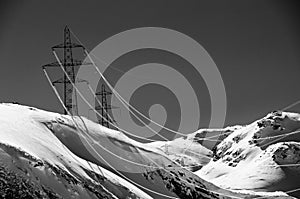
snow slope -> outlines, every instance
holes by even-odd
[[[269,114],[265,117],[248,125],[236,130],[232,133],[213,149],[213,159],[199,171],[195,172],[198,176],[224,188],[238,190],[265,191],[263,192],[283,191],[287,192],[300,187],[300,165],[293,165],[300,163],[300,136],[297,134],[300,129],[300,114],[276,111]],[[300,197],[299,191],[289,193],[296,197]]]
[[[0,167],[0,197],[3,198],[96,198],[124,198],[128,197],[137,198],[152,198],[147,194],[111,172],[105,169],[101,168],[104,176],[94,164],[90,164],[73,154],[39,121],[54,117],[59,117],[59,114],[51,113],[23,106],[8,104],[1,104],[0,107]]]
[[[102,198],[182,198],[255,198],[266,193],[239,193],[219,187],[199,177],[176,163],[161,150],[148,144],[144,144],[134,141],[118,131],[108,129],[84,118],[67,116],[40,110],[34,108],[12,104],[0,104],[0,195],[4,198]],[[281,192],[266,194],[266,198],[292,198]],[[205,153],[211,154],[208,149],[202,148]]]

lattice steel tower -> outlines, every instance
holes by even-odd
[[[76,89],[73,89],[73,87],[72,83],[75,84],[79,82],[84,82],[84,80],[76,80],[76,74],[75,67],[78,66],[84,65],[88,65],[90,63],[85,63],[81,60],[75,60],[73,57],[73,52],[72,52],[74,48],[82,48],[84,52],[84,46],[80,44],[72,43],[71,38],[70,31],[67,25],[64,29],[64,39],[63,43],[52,47],[52,51],[56,52],[54,51],[57,49],[63,49],[63,60],[60,60],[60,63],[57,61],[53,63],[44,65],[43,68],[50,67],[61,67],[60,65],[61,63],[63,67],[67,74],[64,73],[62,78],[52,82],[53,85],[58,84],[63,84],[63,96],[64,104],[67,110],[63,110],[65,114],[70,113],[73,115],[78,115],[77,100],[77,96]],[[75,101],[72,100],[73,93],[74,91],[74,97]]]
[[[107,96],[112,95],[112,93],[106,90],[104,84],[102,84],[101,89],[101,91],[96,93],[96,95],[101,97],[101,106],[96,106],[95,110],[100,110],[101,112],[102,117],[98,120],[99,124],[108,128],[110,128],[109,122],[114,123],[115,123],[115,120],[110,119],[109,114],[109,110],[116,108],[119,108],[109,105],[107,100]]]

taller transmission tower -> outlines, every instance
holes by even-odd
[[[110,119],[108,111],[115,108],[119,108],[118,107],[114,107],[108,104],[107,97],[107,96],[112,95],[112,93],[106,90],[104,84],[102,84],[101,89],[101,91],[96,93],[96,95],[101,97],[101,106],[96,106],[95,110],[100,110],[101,112],[102,117],[98,120],[99,124],[108,128],[110,128],[109,122],[114,123],[115,123],[115,120]]]
[[[64,73],[63,77],[57,80],[52,82],[53,85],[59,84],[63,84],[63,96],[64,104],[67,110],[63,110],[65,114],[70,113],[73,115],[78,115],[77,100],[77,94],[75,89],[73,89],[73,85],[71,84],[75,84],[74,85],[79,82],[84,82],[84,80],[76,80],[76,76],[75,69],[76,66],[87,65],[89,65],[89,63],[85,63],[81,60],[75,60],[73,57],[73,49],[76,48],[82,48],[84,52],[85,49],[83,45],[72,43],[71,38],[69,27],[65,26],[64,31],[64,39],[63,43],[52,47],[52,51],[55,52],[55,50],[59,49],[63,49],[63,60],[59,63],[58,61],[48,64],[44,65],[43,68],[52,67],[61,67],[60,64],[61,64],[66,72],[67,73]],[[73,93],[74,91],[74,97],[75,101],[72,100]]]

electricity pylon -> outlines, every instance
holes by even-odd
[[[101,106],[97,106],[96,105],[95,110],[100,110],[101,112],[102,117],[98,120],[99,124],[108,128],[110,128],[110,123],[114,123],[117,122],[109,117],[109,110],[114,109],[119,107],[110,106],[112,105],[108,104],[107,97],[108,96],[113,94],[111,92],[106,90],[104,84],[102,84],[101,89],[101,91],[96,93],[97,96],[101,96]]]
[[[84,52],[85,49],[83,45],[75,43],[72,43],[71,38],[69,27],[65,26],[64,31],[64,39],[63,43],[52,47],[52,51],[55,52],[55,50],[59,49],[63,49],[63,60],[59,62],[58,61],[48,64],[44,65],[43,68],[52,67],[61,67],[60,64],[62,65],[66,73],[63,73],[63,77],[57,80],[52,82],[53,85],[59,84],[63,84],[63,97],[64,95],[63,101],[65,106],[67,110],[63,110],[65,114],[70,113],[73,115],[78,115],[77,100],[77,94],[76,89],[73,88],[73,84],[76,85],[76,83],[81,82],[85,82],[85,80],[76,80],[76,76],[75,67],[78,66],[86,65],[90,65],[90,63],[86,63],[81,60],[75,60],[73,57],[73,49],[76,48],[82,48]],[[74,97],[75,101],[72,100],[73,95],[74,93]]]

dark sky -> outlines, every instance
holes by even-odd
[[[227,109],[226,125],[248,123],[264,115],[269,112],[286,106],[300,99],[299,85],[300,65],[300,34],[298,14],[298,4],[294,1],[259,0],[243,1],[151,1],[74,1],[67,0],[37,1],[28,0],[24,1],[0,1],[0,58],[1,62],[0,81],[0,101],[4,102],[13,101],[57,112],[62,112],[62,108],[51,89],[41,69],[41,65],[54,61],[50,47],[61,42],[63,29],[66,24],[77,34],[88,49],[92,49],[102,41],[115,34],[133,28],[153,26],[177,30],[193,38],[205,48],[217,65],[224,80],[227,96]],[[136,52],[131,58],[122,57],[118,61],[125,65],[136,59],[140,52]],[[300,105],[290,108],[290,111],[300,111]],[[152,91],[149,96],[154,95],[156,89],[154,84]],[[199,83],[199,88],[197,92],[201,92],[203,85]],[[204,121],[200,126],[205,126],[208,116]],[[150,52],[153,56],[156,52]],[[139,108],[141,103],[137,102]],[[174,123],[178,122],[174,118]]]

